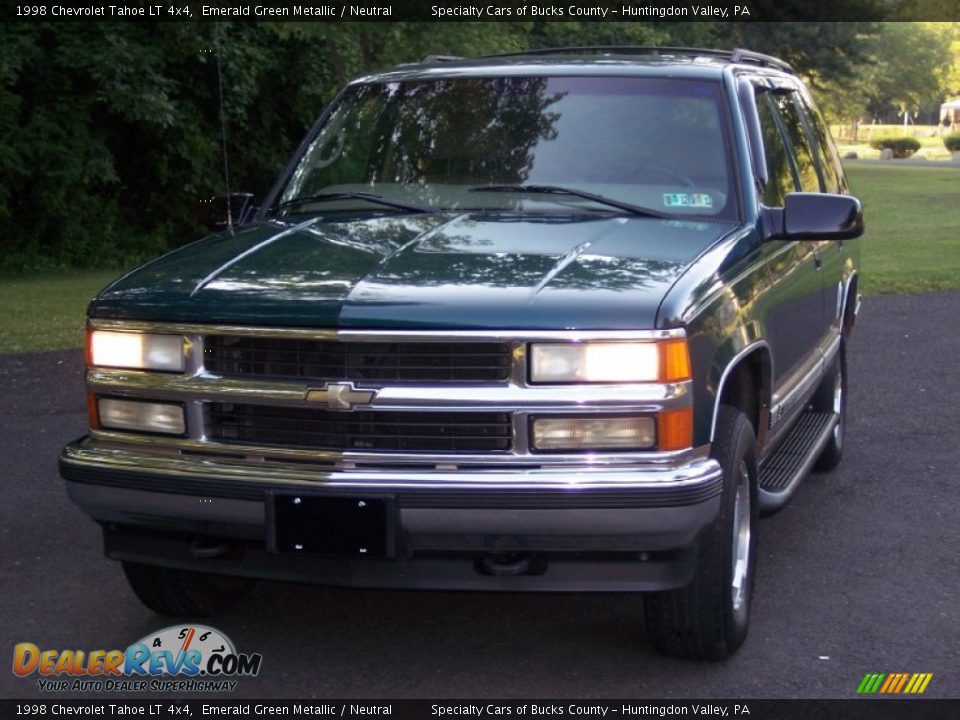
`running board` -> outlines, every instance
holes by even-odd
[[[808,410],[801,414],[796,424],[774,453],[765,459],[759,471],[758,495],[761,514],[770,514],[780,509],[787,503],[802,480],[808,473],[827,444],[838,421],[838,414]]]

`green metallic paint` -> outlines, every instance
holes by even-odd
[[[762,242],[760,204],[742,108],[737,98],[736,76],[747,72],[729,67],[722,72],[733,118],[732,122],[745,224],[713,245],[691,263],[689,268],[666,294],[657,317],[656,327],[685,327],[692,361],[695,446],[712,441],[712,420],[720,392],[721,378],[735,358],[739,364],[757,352],[764,377],[757,381],[762,393],[761,402],[768,406],[772,392],[791,368],[775,361],[774,353],[789,357],[795,367],[802,353],[813,350],[823,334],[830,332],[831,316],[837,310],[824,307],[824,299],[833,295],[833,286],[859,269],[859,240],[816,242]],[[811,255],[814,245],[821,255],[822,269],[814,270]],[[841,176],[841,187],[846,188],[846,180]],[[756,429],[762,437],[767,429]]]
[[[169,254],[118,280],[99,295],[90,309],[94,318],[340,328],[611,329],[652,329],[661,299],[694,258],[735,226],[731,223],[627,217],[607,214],[531,215],[492,213],[400,216],[369,213],[364,216],[299,218],[300,228],[291,223],[264,223],[231,235],[217,235]]]
[[[518,58],[485,60],[463,64],[410,66],[359,79],[355,82],[386,82],[415,79],[517,75],[629,75],[684,77],[722,81],[731,119],[743,224],[589,215],[444,214],[406,217],[376,213],[319,217],[311,225],[271,241],[294,225],[259,218],[259,224],[232,235],[213,236],[154,261],[109,286],[91,305],[91,316],[102,318],[332,328],[544,329],[604,329],[685,328],[690,345],[695,413],[694,445],[710,442],[712,418],[724,371],[749,347],[763,354],[765,392],[788,368],[776,367],[768,347],[771,322],[789,327],[817,322],[787,289],[770,262],[772,248],[761,241],[759,206],[743,109],[737,98],[737,77],[765,71],[678,60],[606,59],[602,65],[587,59]],[[835,268],[847,279],[859,266],[859,241],[840,243],[829,255],[823,285],[837,282]],[[806,280],[794,284],[813,298]]]

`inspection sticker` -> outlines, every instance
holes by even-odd
[[[703,193],[663,193],[663,203],[667,207],[706,208],[713,208],[713,199],[709,194]]]

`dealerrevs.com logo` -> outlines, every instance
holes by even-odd
[[[238,653],[229,638],[214,628],[202,625],[170,626],[145,637],[122,650],[41,650],[36,644],[25,642],[14,645],[13,673],[25,679],[36,674],[39,690],[51,692],[102,691],[112,692],[173,691],[229,692],[236,688],[239,677],[252,677],[259,673],[262,657],[259,653]]]

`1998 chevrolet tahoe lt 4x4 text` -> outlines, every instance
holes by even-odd
[[[325,111],[268,197],[228,230],[184,246],[120,278],[91,301],[87,346],[90,434],[64,448],[60,466],[70,497],[104,527],[106,554],[120,561],[139,599],[161,614],[206,615],[241,597],[257,577],[373,587],[497,590],[643,591],[647,635],[660,650],[685,657],[727,658],[746,638],[754,575],[758,514],[782,507],[810,468],[831,469],[842,457],[846,391],[845,347],[856,317],[861,207],[849,193],[834,146],[803,85],[785,63],[756,53],[654,48],[580,48],[475,59],[434,58],[352,81]]]

